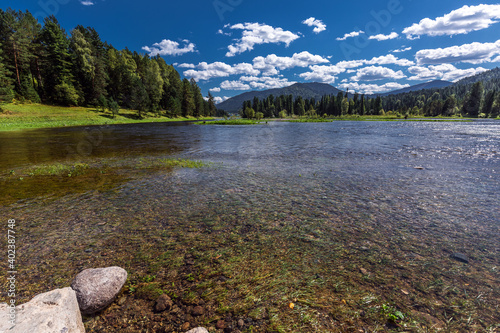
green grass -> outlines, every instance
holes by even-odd
[[[9,131],[26,129],[47,128],[74,126],[99,125],[139,123],[166,122],[196,120],[196,118],[170,118],[162,116],[158,116],[151,113],[143,113],[143,117],[139,119],[136,111],[121,109],[114,119],[110,111],[104,112],[99,111],[94,108],[80,107],[63,107],[38,104],[7,104],[2,106],[3,112],[0,112],[0,131]],[[203,118],[207,120],[212,118]]]
[[[264,122],[262,121],[247,119],[230,119],[232,120],[228,120],[208,121],[198,122],[195,124],[202,125],[250,125],[261,124]]]
[[[328,122],[332,122],[333,120],[334,119],[318,118],[302,118],[300,119],[294,119],[288,120],[288,122],[305,123],[317,123]]]
[[[109,190],[124,182],[149,171],[173,170],[175,168],[186,168],[197,169],[212,166],[212,164],[196,160],[190,160],[177,158],[151,158],[125,159],[100,159],[86,163],[72,162],[41,164],[9,170],[0,171],[0,183],[2,187],[0,194],[0,205],[9,204],[20,200],[29,198],[51,196],[58,197],[73,193],[80,193],[96,189]],[[134,176],[129,175],[131,170]]]

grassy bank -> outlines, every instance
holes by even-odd
[[[357,115],[345,115],[347,116],[331,117],[297,117],[280,119],[272,118],[266,118],[261,120],[249,119],[231,119],[206,122],[204,121],[195,123],[201,125],[251,125],[267,123],[269,121],[279,121],[301,123],[321,123],[337,121],[397,121],[420,122],[469,122],[473,119],[458,117],[425,117],[421,116],[407,119],[393,115],[378,116],[370,115],[361,116]]]
[[[198,122],[195,124],[202,125],[252,125],[265,123],[268,121],[261,121],[250,119],[229,119],[227,120],[221,120],[213,121],[205,122],[207,121]]]
[[[160,117],[150,113],[143,113],[142,119],[137,116],[137,111],[121,109],[114,119],[110,111],[103,112],[95,109],[97,108],[77,107],[62,107],[37,104],[7,104],[2,106],[3,112],[0,112],[0,131],[9,131],[25,129],[47,128],[73,126],[100,125],[136,123],[166,122],[196,120],[196,118],[176,118]]]

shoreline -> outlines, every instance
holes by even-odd
[[[188,121],[200,121],[214,119],[211,117],[206,118],[184,117],[171,118],[164,116],[159,116],[149,112],[144,112],[142,118],[138,118],[137,111],[121,109],[114,119],[110,111],[103,112],[91,107],[63,107],[32,103],[34,104],[6,104],[2,106],[4,111],[0,113],[0,132],[7,132],[34,129],[51,128],[58,128],[78,126],[110,125],[119,124],[127,124]]]

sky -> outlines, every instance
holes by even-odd
[[[40,20],[49,15],[54,14],[68,34],[79,24],[95,28],[103,40],[119,49],[125,48],[153,56],[159,55],[176,68],[183,77],[196,79],[205,96],[210,92],[218,102],[247,91],[286,87],[297,82],[321,82],[330,84],[340,89],[369,94],[386,92],[438,79],[454,81],[500,66],[500,2],[443,0],[358,0],[353,2],[332,0],[307,1],[249,0],[187,0],[181,1],[123,0],[0,0],[0,9],[28,10]]]

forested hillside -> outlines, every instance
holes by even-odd
[[[382,115],[388,112],[401,115],[444,116],[488,117],[493,118],[500,116],[500,69],[496,68],[472,77],[466,78],[448,87],[422,90],[384,96],[367,96],[356,93],[352,96],[341,92],[336,95],[326,95],[319,99],[304,99],[300,96],[294,99],[291,95],[284,95],[276,97],[272,95],[262,100],[255,98],[242,104],[241,115],[247,117],[260,113],[265,117],[281,117],[293,115],[306,116],[378,115]]]
[[[137,110],[139,116],[146,111],[171,117],[184,116],[204,116],[215,115],[216,111],[212,95],[205,101],[197,84],[194,80],[181,79],[179,73],[159,56],[152,58],[127,49],[118,50],[108,43],[101,40],[97,31],[90,27],[77,26],[68,35],[61,27],[54,16],[47,17],[41,25],[30,12],[17,12],[10,9],[4,10],[0,9],[0,101],[7,102],[15,100],[66,106],[96,106],[115,110],[119,107]]]

